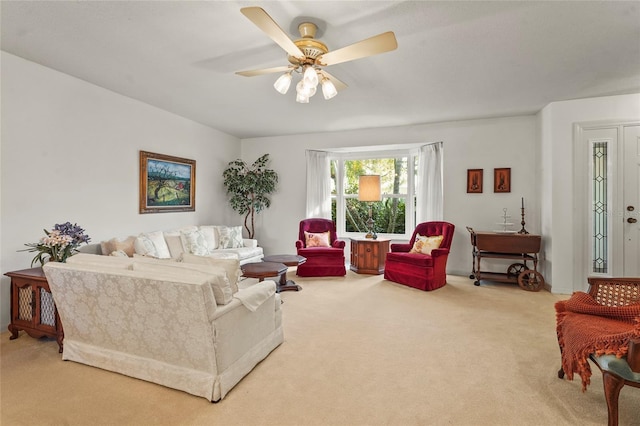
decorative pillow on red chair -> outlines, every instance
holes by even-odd
[[[330,247],[330,243],[329,241],[330,235],[329,231],[321,233],[311,233],[305,231],[305,242],[307,248],[316,247]]]
[[[433,249],[439,248],[443,240],[443,236],[442,235],[427,237],[429,236],[422,236],[417,233],[414,245],[410,251],[410,253],[417,253],[426,254],[430,255]]]

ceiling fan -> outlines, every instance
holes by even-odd
[[[338,91],[348,86],[322,68],[337,64],[395,50],[398,46],[394,33],[389,31],[336,50],[330,52],[325,44],[314,38],[318,27],[310,22],[303,22],[298,27],[302,39],[292,41],[276,22],[260,7],[248,7],[240,9],[242,13],[282,48],[288,53],[288,60],[290,64],[286,66],[236,72],[236,74],[249,77],[271,73],[286,72],[275,81],[274,88],[282,94],[286,94],[292,82],[292,76],[294,72],[301,74],[302,78],[296,86],[296,101],[300,103],[308,103],[310,98],[316,93],[317,85],[321,84],[323,94],[325,99],[332,99]]]

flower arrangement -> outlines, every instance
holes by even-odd
[[[32,267],[38,260],[43,266],[47,258],[49,261],[66,262],[66,259],[78,252],[78,247],[83,243],[89,243],[90,237],[84,233],[86,231],[77,225],[67,222],[62,224],[55,224],[54,229],[50,231],[44,230],[46,236],[42,237],[39,242],[25,244],[29,249],[19,250],[21,251],[38,252],[31,262]]]

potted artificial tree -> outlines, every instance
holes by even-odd
[[[230,203],[232,208],[240,214],[244,215],[244,226],[248,233],[248,237],[253,239],[255,234],[254,223],[255,214],[270,206],[271,201],[269,195],[275,191],[278,180],[278,176],[275,171],[267,168],[269,160],[269,154],[265,154],[259,158],[250,166],[240,159],[230,162],[227,169],[223,172],[224,184],[227,190],[227,194],[231,194]],[[250,225],[248,223],[250,217]]]

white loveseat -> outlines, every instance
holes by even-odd
[[[281,303],[274,281],[268,280],[237,290],[238,260],[209,260],[208,264],[193,265],[147,258],[131,258],[78,254],[68,259],[67,263],[49,262],[43,266],[64,329],[63,358],[181,390],[215,402],[220,400],[263,359],[283,341]]]
[[[264,256],[263,249],[259,247],[257,239],[246,239],[242,237],[242,226],[221,226],[207,225],[205,226],[188,226],[177,229],[165,231],[144,232],[138,235],[124,238],[112,238],[96,244],[81,247],[81,252],[93,254],[130,256],[145,256],[166,259],[170,258],[180,259],[183,253],[222,258],[237,258],[241,264],[256,262],[260,262]]]

